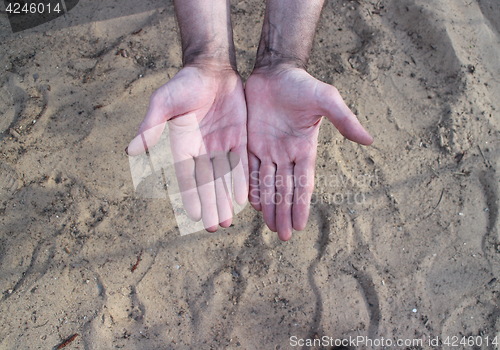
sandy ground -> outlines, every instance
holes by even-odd
[[[65,349],[294,349],[291,339],[367,337],[374,341],[384,338],[423,341],[395,349],[495,349],[491,342],[500,332],[500,243],[498,226],[500,98],[500,3],[496,0],[447,0],[327,1],[318,30],[309,68],[312,75],[336,86],[376,139],[374,147],[362,147],[345,140],[326,122],[320,132],[315,196],[308,228],[285,244],[263,225],[262,217],[248,206],[236,219],[233,227],[211,234],[203,232],[180,236],[169,200],[140,198],[134,191],[128,161],[123,151],[142,119],[151,93],[175,74],[181,66],[179,40],[172,4],[158,0],[140,1],[83,0],[65,17],[13,35],[4,13],[0,19],[0,349],[53,349],[76,333]],[[233,1],[235,36],[239,67],[245,79],[252,68],[264,10],[262,0]],[[473,335],[475,347],[442,347],[428,341]],[[355,349],[352,345],[325,344],[314,348]],[[359,342],[357,349],[371,348]]]

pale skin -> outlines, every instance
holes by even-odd
[[[235,154],[243,166],[243,174],[233,177],[234,199],[241,204],[247,195],[252,206],[263,213],[265,224],[283,240],[290,240],[293,230],[304,230],[309,216],[310,201],[314,186],[314,173],[318,134],[322,116],[327,117],[346,138],[364,145],[372,144],[373,139],[346,105],[336,88],[314,78],[305,71],[316,27],[324,0],[267,0],[265,18],[254,71],[248,79],[244,91],[236,67],[228,0],[177,0],[175,4],[183,42],[184,68],[176,76],[153,95],[148,112],[140,128],[139,135],[129,144],[128,153],[134,155],[145,151],[140,135],[152,127],[168,121],[171,135],[178,134],[171,143],[174,155],[183,165],[176,172],[181,184],[186,190],[183,196],[183,202],[189,216],[195,220],[202,219],[206,230],[213,232],[218,226],[227,227],[232,223],[231,196],[216,184],[207,185],[212,174],[225,173]],[[196,143],[189,133],[195,126],[195,119],[199,124],[200,135]],[[146,143],[151,146],[160,137],[156,131]]]
[[[151,98],[149,108],[136,137],[128,146],[128,155],[136,155],[142,153],[145,148],[153,146],[158,140],[163,130],[159,125],[167,123],[169,129],[172,152],[176,165],[175,169],[182,195],[183,203],[188,216],[196,221],[201,219],[206,230],[212,232],[216,231],[218,226],[229,227],[232,221],[232,195],[239,204],[246,202],[248,191],[247,138],[246,124],[247,116],[243,85],[240,77],[236,70],[228,1],[178,0],[175,4],[182,39],[184,68],[171,80],[156,91]],[[222,181],[220,177],[228,173],[235,155],[243,166],[237,167],[233,180]],[[233,186],[233,191],[227,191],[228,184]]]

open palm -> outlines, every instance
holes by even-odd
[[[344,102],[337,90],[333,86],[323,83],[309,75],[305,70],[297,68],[283,68],[272,72],[268,70],[256,71],[250,76],[245,87],[248,115],[248,147],[249,153],[250,187],[249,199],[254,208],[262,211],[265,222],[272,231],[277,232],[281,240],[289,240],[293,230],[304,230],[309,215],[310,201],[314,186],[314,173],[318,134],[322,116],[326,116],[344,136],[353,141],[366,145],[371,144],[373,140]]]
[[[185,67],[171,80],[155,92],[151,98],[149,108],[136,136],[130,143],[127,150],[129,155],[138,155],[158,142],[167,124],[169,129],[171,151],[174,162],[175,170],[185,210],[190,218],[195,221],[203,220],[204,227],[211,232],[217,230],[218,225],[228,227],[232,221],[232,204],[233,197],[239,205],[246,201],[248,191],[247,158],[246,108],[242,82],[238,74],[231,69]]]

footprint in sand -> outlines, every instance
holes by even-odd
[[[24,99],[25,93],[22,89],[17,86],[16,77],[13,75],[9,75],[0,85],[0,114],[3,118],[0,118],[0,138],[8,131],[12,124],[16,120],[17,110],[22,106],[22,102]]]
[[[0,201],[8,199],[15,191],[21,187],[21,182],[17,173],[11,166],[4,162],[0,162]]]

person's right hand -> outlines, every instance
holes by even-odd
[[[132,156],[140,154],[158,142],[166,123],[169,127],[171,150],[175,165],[175,170],[184,207],[189,217],[196,222],[202,219],[205,229],[211,232],[216,231],[218,226],[227,227],[232,223],[233,195],[237,203],[241,205],[246,202],[248,191],[248,180],[246,114],[246,107],[243,86],[238,73],[228,66],[198,66],[186,66],[172,79],[152,95],[148,111],[140,127],[137,135],[130,143],[126,152]]]

